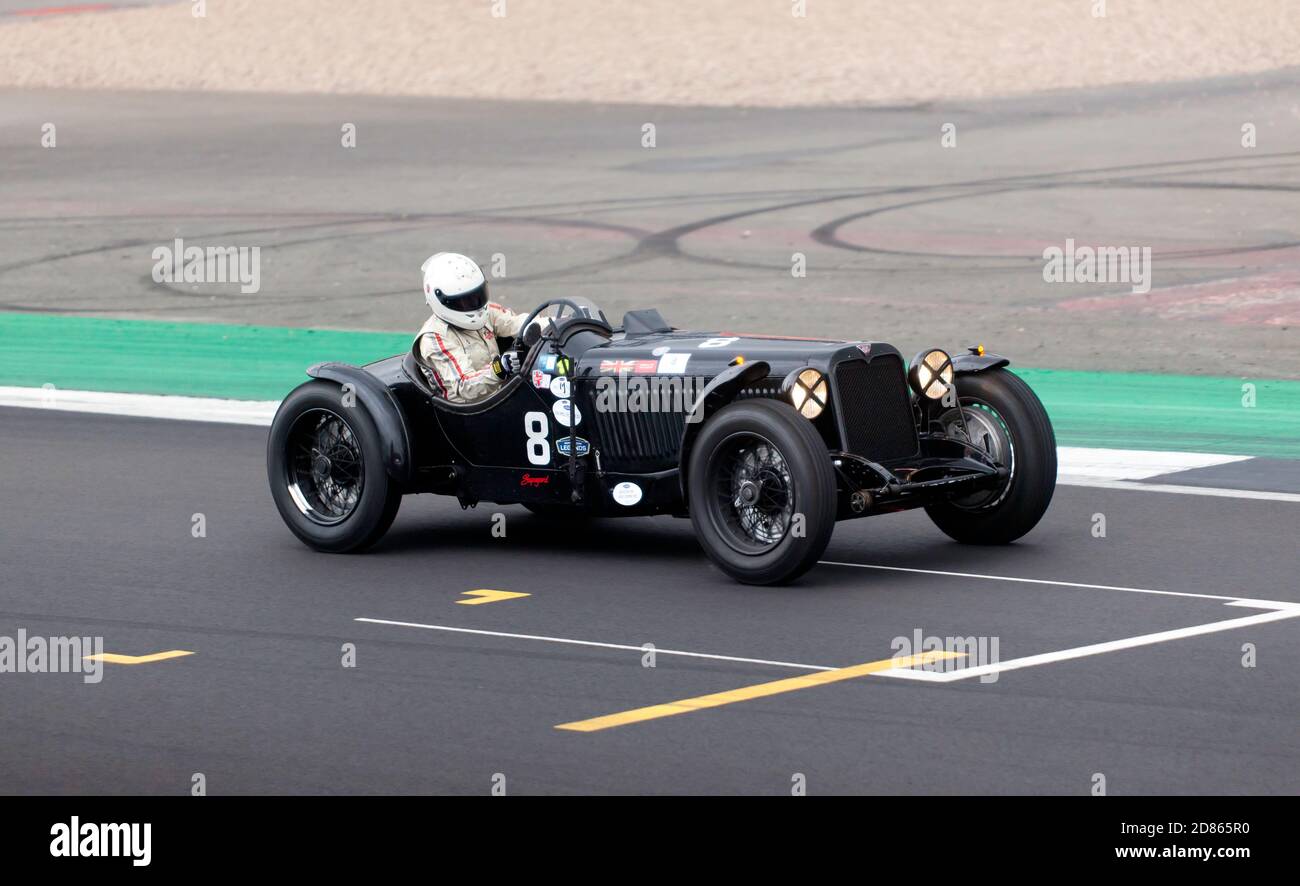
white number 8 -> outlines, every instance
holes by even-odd
[[[525,413],[524,419],[527,442],[527,456],[530,463],[534,465],[548,465],[550,461],[550,455],[548,438],[549,432],[549,421],[546,413],[538,411]]]

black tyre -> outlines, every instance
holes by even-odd
[[[387,474],[382,461],[383,445],[372,418],[362,405],[343,406],[340,385],[319,380],[299,386],[283,401],[274,418],[268,440],[267,461],[268,478],[275,503],[286,525],[300,540],[316,550],[339,553],[360,551],[376,542],[391,526],[401,502],[401,491]]]
[[[1050,504],[1056,484],[1057,460],[1055,437],[1049,418],[1037,396],[1021,379],[1005,369],[996,369],[958,378],[956,383],[962,417],[955,406],[939,418],[948,433],[960,437],[968,432],[970,441],[1011,470],[1003,486],[926,507],[926,512],[943,532],[961,543],[990,545],[1010,543],[1028,533],[1039,521]]]
[[[813,426],[784,401],[754,399],[731,404],[709,418],[695,440],[689,459],[688,491],[691,520],[705,552],[722,571],[740,582],[759,585],[776,584],[796,579],[815,564],[830,540],[836,517],[836,481],[827,446]]]

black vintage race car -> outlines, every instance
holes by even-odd
[[[279,407],[268,438],[268,476],[275,503],[289,528],[310,547],[329,552],[360,551],[378,540],[393,522],[403,495],[425,492],[456,496],[464,508],[485,502],[520,505],[553,519],[667,514],[690,518],[704,551],[725,573],[744,583],[769,584],[791,580],[815,565],[839,520],[923,506],[940,529],[959,542],[1001,545],[1023,536],[1041,519],[1053,495],[1056,475],[1055,437],[1045,410],[1027,384],[1005,369],[1009,361],[976,348],[952,356],[939,349],[923,351],[908,365],[890,344],[676,330],[656,310],[630,311],[616,328],[586,299],[555,299],[533,310],[517,340],[500,342],[520,354],[523,369],[491,397],[467,405],[448,403],[432,386],[415,350],[366,365],[319,363]]]

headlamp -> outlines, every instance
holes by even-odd
[[[951,358],[944,350],[932,349],[918,354],[913,360],[908,376],[909,384],[918,396],[936,400],[941,399],[953,383],[954,375]]]
[[[792,372],[783,383],[783,389],[798,413],[809,420],[815,420],[824,410],[829,401],[829,385],[826,375],[815,368],[809,367]]]

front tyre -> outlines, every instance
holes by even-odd
[[[955,406],[938,418],[947,435],[964,438],[1010,470],[1010,475],[1000,487],[928,506],[926,511],[936,525],[950,537],[962,543],[990,545],[1010,543],[1026,534],[1038,523],[1050,504],[1056,483],[1057,461],[1054,433],[1047,413],[1029,386],[1011,372],[1000,368],[958,378],[956,382],[961,414]]]
[[[276,507],[289,529],[308,546],[321,551],[338,553],[361,551],[376,542],[392,524],[401,501],[401,492],[383,467],[383,441],[364,405],[343,406],[340,385],[318,379],[299,386],[283,401],[274,418],[268,440],[267,461],[268,478]]]
[[[724,573],[745,584],[768,585],[791,581],[816,564],[831,538],[836,516],[836,480],[826,444],[811,423],[799,416],[791,406],[780,401],[756,399],[731,404],[708,419],[694,444],[689,459],[688,497],[692,525],[707,555]]]

